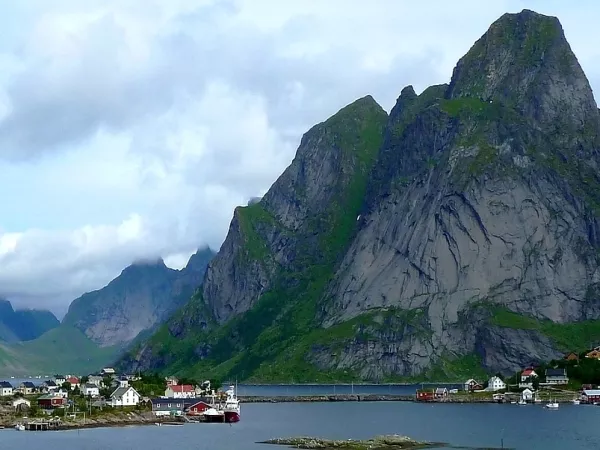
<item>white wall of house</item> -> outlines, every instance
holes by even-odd
[[[84,395],[86,396],[90,396],[94,397],[99,396],[99,388],[96,386],[92,387],[85,387],[84,391]]]
[[[118,397],[114,397],[110,400],[113,407],[120,406],[135,406],[139,404],[140,398],[139,394],[134,389],[130,387],[122,396]]]
[[[13,394],[13,388],[11,387],[4,387],[0,389],[0,396],[12,396]]]
[[[502,390],[506,389],[506,384],[498,377],[493,376],[495,377],[490,378],[488,384],[488,389],[494,391]]]

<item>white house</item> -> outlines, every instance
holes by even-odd
[[[0,381],[0,396],[12,396],[13,394],[13,387],[10,383],[6,381],[2,381],[1,383]]]
[[[64,398],[68,398],[69,394],[70,393],[66,390],[62,388],[59,389],[54,391],[53,394],[54,396],[58,396]]]
[[[100,371],[100,375],[105,376],[112,376],[116,375],[116,372],[114,368],[103,368],[101,372]]]
[[[488,384],[487,390],[490,391],[495,391],[504,390],[506,389],[506,385],[503,380],[496,376],[494,376],[489,379]]]
[[[140,398],[139,394],[133,387],[129,386],[130,387],[117,388],[111,395],[111,406],[115,407],[124,406],[135,406],[139,404]]]
[[[101,386],[103,381],[103,377],[102,376],[94,375],[90,375],[88,378],[88,383],[93,384],[94,384],[99,387]]]
[[[124,376],[120,376],[118,379],[119,387],[123,388],[124,387],[128,387],[129,385],[129,380],[128,378]]]
[[[92,383],[86,383],[83,389],[83,394],[86,396],[97,397],[100,395],[99,388],[98,386]]]
[[[165,397],[170,398],[192,398],[196,396],[196,389],[191,385],[172,385],[167,387],[165,391]]]
[[[533,399],[533,392],[531,389],[527,388],[523,390],[521,395],[523,400],[526,401],[532,401]]]
[[[529,369],[526,369],[521,373],[519,385],[520,388],[532,388],[533,386],[533,379],[538,378],[538,374],[531,368],[527,368]]]
[[[66,381],[66,377],[62,375],[55,375],[54,380],[57,385],[60,386]]]

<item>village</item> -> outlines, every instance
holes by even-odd
[[[209,380],[199,384],[182,383],[175,377],[162,378],[154,375],[117,374],[113,368],[104,368],[98,373],[80,377],[73,375],[56,375],[36,385],[33,381],[23,381],[14,387],[9,381],[0,381],[0,400],[2,404],[0,415],[9,418],[19,417],[26,421],[32,421],[35,417],[50,418],[63,422],[71,420],[76,422],[87,419],[89,424],[94,417],[113,415],[121,411],[123,418],[134,416],[141,421],[148,421],[149,415],[159,421],[165,418],[194,418],[200,421],[225,422],[235,422],[239,420],[239,404],[232,386],[225,391],[212,388]]]
[[[417,390],[415,397],[416,401],[430,401],[445,402],[451,401],[464,402],[491,401],[501,403],[525,404],[546,402],[545,406],[552,408],[558,408],[558,402],[571,402],[575,404],[600,404],[600,389],[598,384],[600,376],[600,346],[589,351],[578,354],[572,352],[565,355],[562,361],[552,361],[549,366],[532,364],[510,377],[504,377],[500,374],[496,374],[483,383],[470,377],[462,386],[453,388],[441,387]],[[580,376],[576,379],[569,379],[568,370]]]

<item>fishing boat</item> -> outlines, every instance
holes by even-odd
[[[547,404],[545,406],[546,408],[551,409],[557,409],[559,408],[559,404],[556,401],[552,400]]]
[[[204,411],[203,415],[205,419],[206,422],[224,422],[225,420],[225,416],[223,411],[220,411],[213,407],[211,407]]]
[[[226,391],[227,397],[223,410],[225,422],[230,423],[238,422],[240,419],[240,406],[239,401],[236,396],[234,386],[230,386],[230,388]]]

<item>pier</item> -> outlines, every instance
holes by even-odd
[[[24,424],[26,431],[52,431],[61,429],[61,423],[58,419],[57,421],[40,421],[28,422]]]

